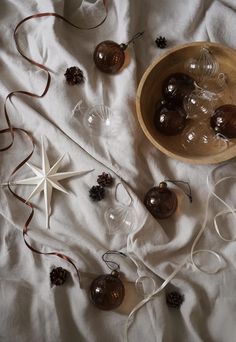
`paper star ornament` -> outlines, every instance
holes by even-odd
[[[46,227],[49,228],[49,217],[51,213],[51,204],[52,192],[53,188],[65,193],[68,194],[68,193],[64,188],[59,182],[59,181],[75,176],[82,175],[89,172],[93,170],[81,171],[61,172],[57,172],[65,155],[65,154],[59,158],[53,166],[50,166],[47,154],[45,150],[44,142],[42,137],[42,167],[41,169],[31,164],[27,163],[28,167],[32,170],[35,175],[34,177],[16,181],[14,181],[14,184],[27,185],[36,185],[34,189],[27,199],[26,202],[27,202],[35,195],[43,191],[44,193],[45,208],[46,220]]]

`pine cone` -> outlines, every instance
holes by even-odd
[[[158,48],[164,49],[167,45],[167,41],[165,37],[160,36],[156,38],[155,42]]]
[[[106,186],[111,186],[113,183],[113,179],[111,175],[104,172],[102,174],[98,176],[97,181],[97,183],[101,186],[105,187]]]
[[[89,191],[89,195],[92,200],[95,201],[101,201],[105,196],[105,190],[102,186],[98,185],[99,186],[92,186],[92,187]]]
[[[69,272],[61,267],[56,267],[58,268],[54,268],[50,273],[50,278],[52,286],[53,285],[60,286],[64,284],[68,275]]]
[[[184,296],[179,293],[175,291],[173,292],[171,292],[166,295],[166,302],[169,307],[176,308],[180,308],[180,307],[182,304],[184,300]]]
[[[79,68],[75,66],[68,68],[67,69],[64,75],[65,76],[68,83],[69,84],[71,85],[80,84],[84,82],[84,78],[83,71]]]

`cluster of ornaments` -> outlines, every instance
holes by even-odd
[[[222,103],[224,90],[227,90],[226,75],[219,71],[219,64],[214,55],[206,48],[202,48],[198,56],[187,60],[184,66],[186,72],[180,72],[169,75],[163,82],[162,87],[162,98],[156,105],[154,117],[154,124],[157,131],[162,134],[168,136],[174,136],[179,135],[182,142],[183,147],[187,147],[194,143],[209,143],[217,137],[222,137],[225,139],[236,138],[236,107],[234,103]]]
[[[123,302],[125,297],[125,288],[123,283],[120,278],[119,265],[117,270],[113,270],[110,274],[106,274],[100,275],[94,279],[90,285],[89,292],[89,296],[91,301],[95,307],[101,310],[108,311],[117,309]],[[61,267],[54,267],[50,273],[50,282],[52,287],[56,287],[64,285],[70,276],[70,273],[65,269]],[[184,296],[180,293],[176,291],[166,293],[166,303],[168,307],[172,308],[179,309],[184,301]]]

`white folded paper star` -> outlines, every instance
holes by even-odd
[[[58,181],[69,178],[75,176],[85,174],[94,170],[81,171],[61,172],[57,172],[60,166],[61,162],[65,155],[59,158],[56,163],[52,167],[50,165],[47,154],[45,150],[43,138],[42,139],[42,169],[41,169],[28,163],[27,164],[36,176],[29,178],[21,180],[14,181],[14,184],[29,185],[36,185],[36,186],[26,201],[27,202],[35,195],[44,190],[44,196],[46,216],[46,227],[49,228],[49,217],[51,213],[51,205],[52,189],[54,188],[64,193],[69,194],[64,188]]]

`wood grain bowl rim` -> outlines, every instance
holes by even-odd
[[[179,45],[169,50],[158,58],[154,60],[146,70],[143,75],[141,79],[137,90],[136,99],[136,110],[138,121],[144,133],[150,142],[158,149],[166,155],[170,157],[187,163],[194,164],[215,164],[223,162],[236,157],[236,143],[230,147],[226,150],[218,153],[211,156],[201,156],[185,157],[179,154],[172,152],[159,143],[152,136],[149,132],[144,122],[141,110],[141,103],[140,99],[142,95],[142,91],[145,83],[149,75],[156,66],[158,64],[164,59],[168,56],[180,50],[183,50],[192,47],[202,46],[213,47],[226,50],[230,53],[236,53],[236,50],[221,44],[205,41],[198,41],[200,42],[186,43],[188,44]]]

